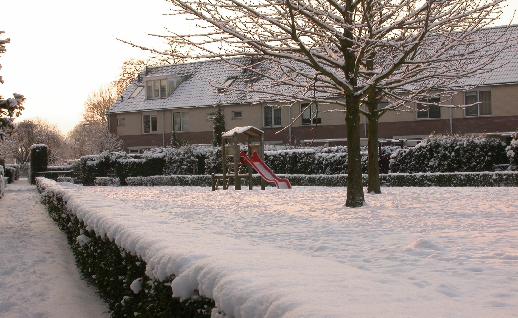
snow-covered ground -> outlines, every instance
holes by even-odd
[[[149,275],[162,279],[174,272],[177,276],[171,287],[177,295],[187,297],[196,289],[215,300],[219,308],[234,317],[516,317],[518,310],[518,188],[383,188],[383,195],[367,195],[367,206],[354,209],[344,208],[345,188],[297,187],[291,190],[218,191],[197,187],[83,187],[64,183],[58,184],[48,181],[47,185],[65,194],[76,214],[98,233],[105,233],[123,247],[142,256],[147,263]]]
[[[7,186],[5,197],[0,200],[0,318],[30,318],[34,317],[43,318],[79,317],[84,318],[109,317],[107,306],[81,278],[75,264],[73,256],[67,244],[65,236],[49,218],[45,208],[39,202],[40,198],[34,186],[29,185],[26,180],[21,180]]]

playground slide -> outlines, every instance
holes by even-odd
[[[291,189],[291,185],[289,180],[280,178],[264,163],[256,152],[253,153],[252,157],[249,157],[246,152],[242,151],[240,154],[242,160],[247,164],[253,168],[256,172],[260,174],[263,179],[270,184],[275,185],[280,189]]]

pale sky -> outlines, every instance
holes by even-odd
[[[123,62],[132,58],[142,58],[146,56],[144,52],[117,41],[116,37],[159,48],[160,42],[147,36],[148,33],[163,33],[164,27],[171,29],[185,28],[189,24],[172,17],[162,15],[168,12],[170,5],[166,0],[92,0],[84,1],[62,0],[1,0],[0,9],[2,16],[0,27],[12,41],[7,47],[7,51],[0,59],[1,69],[5,84],[0,86],[0,94],[7,98],[13,91],[26,96],[25,111],[20,119],[41,118],[55,124],[65,133],[80,121],[85,101],[89,94],[117,79]],[[514,11],[518,9],[518,0],[508,0],[508,5],[501,24],[509,23]]]

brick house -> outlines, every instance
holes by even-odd
[[[319,104],[318,111],[314,105],[308,108],[304,103],[293,103],[283,102],[262,94],[226,88],[245,87],[250,80],[250,75],[224,61],[216,60],[149,68],[130,86],[108,113],[110,130],[123,140],[127,149],[133,151],[152,147],[169,145],[173,130],[178,138],[189,143],[197,144],[212,143],[212,118],[216,105],[221,105],[225,118],[226,130],[238,126],[252,125],[265,130],[265,143],[302,143],[310,141],[345,141],[346,135],[344,112],[329,112],[338,109],[334,103]],[[481,85],[471,91],[459,91],[452,99],[452,103],[458,105],[478,104],[470,107],[453,109],[415,104],[409,106],[409,111],[394,111],[386,113],[380,120],[380,138],[420,138],[433,133],[450,134],[510,132],[518,130],[518,47],[502,55],[506,60],[503,66],[485,75]],[[364,138],[367,133],[366,121],[362,117]],[[512,26],[510,31],[518,34],[518,26]],[[497,35],[504,28],[490,29]],[[281,133],[275,133],[287,126]],[[273,90],[280,88],[268,87]]]

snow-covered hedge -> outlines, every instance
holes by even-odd
[[[183,300],[173,295],[171,285],[175,275],[159,280],[148,275],[146,262],[140,257],[131,253],[118,245],[119,242],[109,238],[105,233],[96,233],[75,213],[77,207],[68,205],[64,194],[52,187],[52,182],[43,178],[38,178],[37,185],[42,197],[42,202],[47,206],[50,217],[55,221],[60,229],[66,234],[68,242],[73,250],[76,262],[84,277],[97,288],[102,298],[108,303],[112,317],[188,317],[201,318],[210,317],[214,304],[212,300],[201,296],[197,296]]]
[[[391,158],[390,169],[393,172],[409,173],[426,172],[467,172],[494,171],[494,166],[508,163],[505,150],[506,144],[497,138],[489,138],[477,136],[442,136],[438,135],[429,137],[414,147],[401,149],[393,154]]]
[[[59,177],[55,180],[58,182],[63,182],[74,183],[74,178],[72,177]]]
[[[506,153],[508,157],[510,165],[511,165],[511,169],[516,170],[518,170],[518,133],[516,133],[511,141],[509,146],[506,149]]]
[[[4,174],[8,179],[8,183],[11,183],[19,179],[20,171],[19,166],[17,165],[6,165],[5,167]]]
[[[103,177],[96,177],[94,181],[95,186],[120,186],[120,182],[119,178]]]
[[[396,187],[403,186],[426,187],[430,186],[451,187],[469,186],[478,187],[509,186],[518,186],[518,172],[509,172],[504,172],[442,173],[421,173],[409,174],[405,173],[387,174],[380,174],[382,186],[391,186]],[[207,175],[175,175],[169,176],[131,177],[127,179],[127,184],[131,186],[211,186],[211,177]],[[345,174],[327,175],[283,174],[279,177],[288,178],[293,186],[316,186],[345,187],[347,183]],[[254,184],[259,186],[259,176],[254,176]],[[367,185],[367,175],[363,175],[364,185]]]

